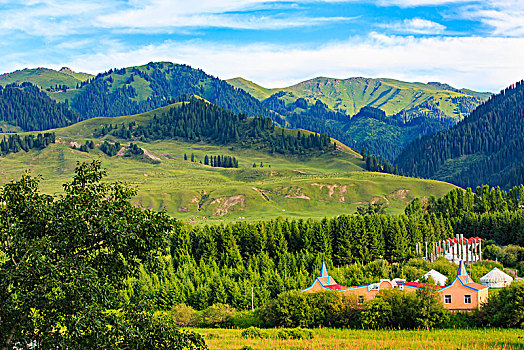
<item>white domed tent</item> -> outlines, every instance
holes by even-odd
[[[442,274],[439,272],[433,269],[429,271],[422,277],[427,280],[430,277],[435,281],[436,285],[444,286],[446,285],[447,277]]]
[[[490,288],[500,288],[508,286],[512,283],[513,279],[512,277],[497,268],[494,268],[488,273],[484,276],[480,278],[481,284]]]

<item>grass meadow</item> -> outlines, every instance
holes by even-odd
[[[340,349],[356,350],[377,349],[457,349],[465,350],[470,349],[524,349],[524,334],[523,330],[501,329],[474,329],[412,330],[364,330],[332,329],[325,328],[321,329],[314,329],[314,338],[310,340],[277,339],[277,329],[268,330],[269,337],[265,339],[246,339],[241,337],[242,330],[230,329],[192,329],[204,336],[210,349],[281,349],[285,350],[300,349],[331,349],[335,350]]]
[[[77,162],[100,158],[110,181],[123,181],[139,189],[133,202],[141,207],[165,211],[171,216],[196,223],[213,223],[240,220],[253,221],[281,217],[300,218],[321,218],[354,213],[359,206],[377,202],[385,204],[387,213],[399,214],[413,198],[432,195],[442,196],[455,186],[448,183],[363,171],[364,163],[356,152],[339,144],[340,151],[335,154],[325,154],[321,156],[284,156],[250,148],[211,145],[202,142],[194,143],[171,140],[148,142],[135,142],[154,159],[136,159],[119,156],[109,157],[96,148],[87,153],[72,149],[73,144],[78,146],[91,139],[98,147],[106,138],[109,142],[119,141],[108,135],[101,140],[93,137],[94,130],[110,122],[116,125],[133,121],[139,124],[145,122],[156,113],[162,113],[161,109],[139,115],[111,118],[93,118],[56,131],[57,142],[40,151],[20,152],[0,158],[0,186],[21,176],[29,168],[34,175],[41,176],[41,191],[55,195],[62,193],[62,184],[71,180]],[[212,156],[224,155],[235,156],[240,164],[238,169],[215,168],[201,164],[205,155]],[[184,159],[184,154],[195,156],[195,163]]]

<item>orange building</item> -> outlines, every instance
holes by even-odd
[[[344,294],[345,295],[353,295],[357,298],[357,303],[361,304],[364,302],[374,298],[381,290],[389,290],[394,288],[397,286],[396,282],[384,279],[377,283],[375,283],[349,287],[338,284],[328,272],[325,264],[323,261],[319,277],[317,277],[310,287],[307,288],[301,291],[311,293],[326,290],[336,291]]]
[[[488,300],[488,287],[474,282],[472,281],[467,272],[464,262],[460,261],[457,275],[451,284],[441,288],[438,292],[445,307],[454,311],[469,311],[477,308]]]
[[[453,311],[467,311],[478,308],[481,304],[487,302],[488,296],[488,287],[479,284],[472,281],[467,272],[464,262],[460,261],[457,275],[451,284],[447,286],[437,286],[431,285],[431,288],[435,288],[440,296],[445,307]],[[384,279],[377,283],[349,287],[338,284],[328,272],[325,264],[323,262],[320,273],[311,286],[301,291],[311,293],[326,290],[336,291],[348,295],[354,295],[359,304],[374,298],[381,290],[390,290],[394,288],[407,292],[413,292],[426,286],[426,283],[412,282],[399,282],[396,280],[390,280]]]

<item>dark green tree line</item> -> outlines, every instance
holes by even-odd
[[[505,189],[524,183],[524,141],[522,137],[524,130],[524,82],[520,81],[504,90],[476,108],[469,116],[450,129],[430,136],[425,136],[414,141],[399,155],[395,163],[406,175],[439,179],[451,182],[465,188],[488,184],[492,186],[500,186]],[[457,170],[450,173],[441,171],[451,160],[460,161],[462,166]]]
[[[43,92],[38,87],[26,82],[20,85],[14,84],[8,85],[4,87],[0,86],[0,120],[12,125],[20,127],[24,131],[39,131],[68,126],[79,120],[76,114],[72,112],[66,104],[58,103],[51,99]]]
[[[21,150],[27,151],[34,149],[40,150],[46,148],[50,144],[55,142],[55,133],[44,133],[44,134],[30,135],[21,136],[17,134],[9,134],[3,137],[2,141],[0,141],[0,155],[4,156],[10,153],[15,153]]]

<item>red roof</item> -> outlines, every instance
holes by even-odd
[[[344,289],[348,288],[348,287],[341,285],[337,284],[333,284],[331,285],[326,285],[325,287],[330,289],[333,290],[337,290]]]
[[[472,237],[470,238],[464,238],[462,243],[465,244],[466,242],[470,243],[471,242],[478,242],[482,241],[482,239],[478,237]],[[448,238],[447,241],[449,241],[456,244],[457,240],[456,238]]]
[[[405,283],[400,283],[400,285],[415,287],[420,288],[424,288],[426,285],[426,283],[414,282],[403,282]],[[429,287],[436,289],[438,289],[442,288],[442,286],[434,285],[430,284]]]

